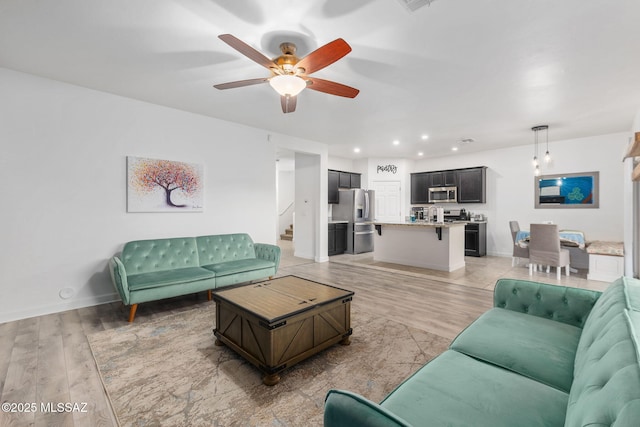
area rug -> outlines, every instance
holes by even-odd
[[[262,373],[227,347],[214,346],[215,305],[211,304],[174,315],[169,315],[141,324],[135,324],[90,335],[89,342],[105,388],[120,426],[322,426],[324,397],[331,388],[351,390],[377,402],[425,363],[445,350],[450,343],[448,339],[367,313],[352,305],[352,321],[353,335],[349,346],[336,345],[284,371],[278,384],[272,387],[262,385]]]

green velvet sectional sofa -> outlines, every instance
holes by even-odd
[[[448,350],[428,363],[401,384],[379,404],[349,391],[332,390],[326,395],[324,425],[329,427],[446,426],[474,427],[591,426],[639,427],[640,421],[640,280],[621,278],[608,287],[604,293],[519,280],[505,279],[497,281],[494,294],[494,308],[483,314],[455,339]]]
[[[109,262],[112,281],[124,304],[130,306],[129,322],[133,322],[138,304],[207,290],[210,300],[212,289],[275,276],[278,269],[280,258],[280,247],[268,244],[254,243],[248,234],[225,234],[204,236],[132,241],[125,244],[121,257],[115,256]]]

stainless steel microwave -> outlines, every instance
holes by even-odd
[[[450,203],[457,202],[457,187],[430,187],[428,190],[428,203]]]

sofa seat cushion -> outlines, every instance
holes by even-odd
[[[424,366],[384,399],[380,405],[415,426],[427,425],[438,426],[510,427],[563,426],[567,404],[568,394],[546,385],[502,368],[479,361],[456,351],[448,350]]]
[[[468,327],[453,341],[450,348],[481,360],[515,372],[568,393],[572,386],[575,356],[582,329],[574,326],[539,317],[500,308],[494,308],[486,312]]]
[[[154,288],[162,286],[184,283],[214,278],[216,273],[205,268],[195,267],[184,268],[139,274],[128,276],[129,290],[133,291]]]
[[[275,267],[275,262],[261,259],[251,258],[249,259],[245,259],[229,261],[206,265],[202,267],[206,269],[215,272],[216,276],[217,277],[252,271]]]

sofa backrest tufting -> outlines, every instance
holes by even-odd
[[[198,248],[199,264],[202,266],[221,262],[256,258],[254,244],[251,238],[248,234],[239,233],[236,234],[200,236],[196,238]]]
[[[581,328],[583,327],[587,318],[586,314],[593,308],[601,293],[596,291],[587,291],[581,289],[562,287],[547,284],[515,279],[499,279],[494,291],[494,306],[549,319],[557,321]]]
[[[578,347],[574,367],[574,378],[570,393],[565,426],[572,427],[591,425],[595,426],[640,425],[637,415],[640,411],[640,281],[622,277],[612,284],[597,301],[585,323]]]
[[[128,274],[131,275],[198,266],[198,253],[196,243],[196,239],[192,237],[176,238],[134,241],[126,243],[122,252],[122,261]]]

